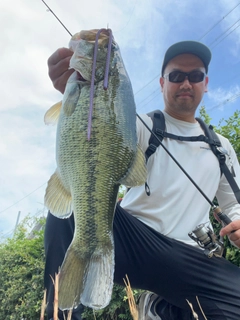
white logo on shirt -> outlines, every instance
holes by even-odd
[[[200,146],[200,149],[211,150],[209,147],[204,147]]]

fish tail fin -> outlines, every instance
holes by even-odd
[[[84,305],[96,310],[101,309],[107,306],[110,302],[112,293],[113,285],[114,263],[114,259],[113,240],[111,239],[111,245],[96,248],[94,252],[91,257],[88,268],[88,272],[86,276],[83,292],[81,296],[81,303]]]
[[[59,308],[62,310],[68,310],[74,307],[77,307],[80,303],[80,297],[83,290],[84,280],[84,275],[88,264],[87,259],[82,258],[76,251],[72,245],[70,245],[60,270],[59,283]]]

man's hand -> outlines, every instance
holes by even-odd
[[[73,69],[69,70],[69,62],[73,53],[72,51],[66,48],[60,48],[51,55],[48,60],[49,76],[52,82],[54,87],[62,93],[64,93],[65,88],[67,81],[70,76],[74,71]]]
[[[232,242],[238,247],[240,248],[240,220],[236,220],[234,221],[233,221],[229,224],[220,230],[220,236],[224,236],[227,235]]]

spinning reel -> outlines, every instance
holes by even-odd
[[[197,243],[201,248],[205,249],[204,252],[210,259],[213,255],[217,257],[222,257],[224,249],[224,245],[222,239],[218,239],[214,232],[212,231],[210,227],[206,226],[204,225],[206,224],[199,224],[192,232],[188,233],[189,237]],[[221,209],[218,207],[214,207],[213,210],[215,219],[222,223],[223,227],[231,222],[231,220],[228,216],[221,212]]]

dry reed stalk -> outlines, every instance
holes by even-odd
[[[132,291],[129,279],[127,275],[126,276],[126,280],[123,278],[124,283],[126,287],[126,291],[128,299],[129,306],[131,315],[132,315],[133,319],[134,320],[138,320],[138,311],[136,305],[135,299]]]
[[[200,309],[205,320],[207,320],[207,319],[203,311],[198,298],[196,295],[196,299]]]
[[[59,274],[55,273],[55,279],[54,294],[54,307],[53,320],[58,320],[58,295],[59,279]]]
[[[46,307],[46,288],[44,291],[44,294],[41,307],[41,311],[40,320],[44,320],[44,315]]]
[[[191,303],[186,299],[186,300],[190,307],[193,315],[194,319],[199,320],[197,313],[195,312]]]
[[[58,320],[58,300],[59,282],[59,278],[60,272],[57,273],[59,274],[55,273],[55,280],[53,279],[51,275],[50,276],[52,280],[54,287],[54,305],[53,316],[53,320]],[[67,316],[67,320],[71,320],[73,309],[74,308],[71,308],[68,313]],[[66,319],[65,314],[63,314],[64,319]],[[46,289],[44,294],[46,295]],[[44,320],[44,318],[39,319],[42,320]],[[46,297],[45,298],[46,300]]]
[[[68,313],[67,320],[71,320],[73,309],[70,309]]]
[[[53,279],[51,275],[50,276],[52,280],[54,287],[54,300],[53,305],[54,303],[53,316],[53,320],[58,320],[58,295],[59,279],[59,274],[55,273],[55,280]]]

